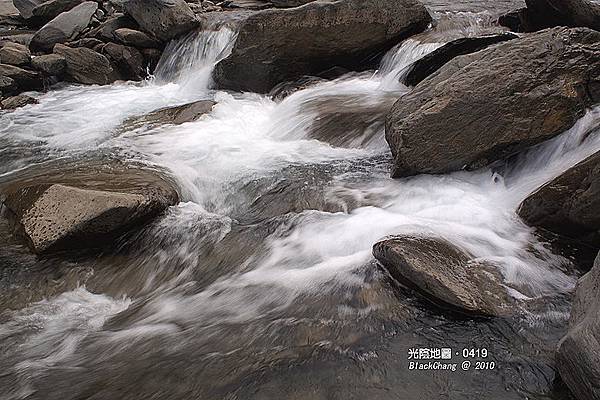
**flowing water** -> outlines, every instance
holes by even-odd
[[[383,137],[383,116],[397,98],[411,89],[397,82],[412,62],[453,38],[499,30],[488,13],[437,13],[438,27],[404,42],[386,54],[378,71],[349,75],[300,90],[280,101],[252,93],[229,93],[210,89],[212,66],[227,54],[236,29],[225,26],[190,36],[170,45],[154,79],[141,83],[121,83],[100,87],[65,86],[39,96],[40,103],[0,115],[0,184],[76,171],[83,180],[93,180],[96,165],[137,164],[169,176],[179,187],[183,201],[137,234],[124,237],[116,247],[97,256],[75,256],[37,259],[9,234],[5,219],[0,225],[0,399],[393,399],[569,399],[555,380],[553,351],[567,324],[570,292],[577,277],[569,259],[557,253],[518,218],[514,210],[531,191],[600,148],[600,109],[591,110],[572,130],[517,157],[509,168],[392,180],[389,176],[391,158]],[[475,319],[446,314],[405,288],[399,288],[371,257],[371,246],[384,236],[405,233],[441,236],[499,268],[511,293],[527,304],[509,319]],[[487,348],[497,367],[490,371],[408,371],[408,349],[417,347]],[[197,121],[179,125],[127,128],[123,121],[159,108],[201,99],[215,99],[216,107]]]

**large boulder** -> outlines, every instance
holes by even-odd
[[[599,254],[591,271],[579,280],[572,308],[568,334],[560,341],[557,356],[557,366],[561,377],[578,400],[600,400],[600,254]]]
[[[394,157],[392,177],[400,177],[423,173],[442,173],[464,169],[474,169],[505,158],[532,145],[542,142],[567,130],[584,114],[587,107],[600,101],[600,32],[582,28],[556,28],[524,36],[475,53],[455,58],[396,102],[389,113],[386,123],[386,137]]]
[[[422,237],[404,236],[383,240],[373,246],[373,254],[397,281],[417,290],[441,305],[450,306],[462,312],[484,315],[497,316],[507,315],[514,311],[513,302],[503,285],[502,278],[496,267],[472,260],[472,256],[456,247],[443,239]]]
[[[113,64],[118,68],[121,78],[132,80],[139,80],[145,76],[144,61],[144,57],[136,48],[114,43],[108,43],[102,47],[102,52],[113,61]]]
[[[139,48],[157,48],[157,49],[162,47],[160,42],[143,32],[134,29],[124,28],[119,28],[114,31],[114,36],[117,40],[125,45],[134,47]]]
[[[66,70],[67,64],[65,57],[57,54],[49,54],[45,55],[37,56],[32,59],[31,64],[33,68],[46,74],[52,76],[60,75]]]
[[[316,75],[334,66],[341,66],[355,71],[371,67],[376,64],[380,55],[406,37],[425,29],[432,20],[424,6],[415,0],[342,0],[312,2],[296,8],[263,10],[251,14],[240,23],[239,32],[230,55],[216,65],[214,74],[216,81],[221,88],[265,93],[281,82],[296,80],[306,75]]]
[[[127,0],[124,5],[125,10],[139,25],[143,29],[163,41],[168,41],[189,31],[198,26],[199,22],[186,2],[182,0]]]
[[[27,240],[32,250],[37,253],[46,253],[64,249],[94,247],[107,242],[164,211],[168,206],[178,203],[178,195],[176,190],[164,181],[145,193],[85,189],[59,184],[45,184],[22,187],[6,194],[4,203],[17,223],[18,230]]]
[[[33,52],[48,52],[52,50],[55,44],[62,43],[75,39],[89,24],[92,17],[98,8],[98,3],[91,1],[87,1],[66,12],[62,13],[38,30],[31,40],[30,47]]]
[[[429,76],[438,70],[449,61],[459,56],[476,52],[495,44],[518,38],[516,34],[509,33],[477,37],[467,37],[454,40],[433,51],[415,62],[410,68],[403,81],[407,86],[415,86]]]
[[[594,247],[600,248],[600,152],[595,154],[568,170],[558,177],[540,188],[526,199],[519,207],[518,214],[530,225],[543,228],[552,232],[585,242]]]
[[[57,44],[54,48],[54,53],[60,56],[64,57],[66,63],[65,74],[68,80],[85,84],[109,84],[120,78],[117,71],[114,70],[109,60],[103,55],[91,49],[83,47],[77,48],[71,48],[65,45]]]
[[[526,0],[527,8],[526,12],[529,20],[533,21],[533,25],[538,29],[557,26],[588,27],[596,30],[600,30],[600,3],[588,0]]]

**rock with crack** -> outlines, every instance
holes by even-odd
[[[568,170],[530,195],[519,207],[518,214],[531,226],[540,227],[552,232],[587,243],[590,246],[600,249],[600,152],[591,156]]]
[[[84,189],[60,184],[37,185],[24,187],[7,194],[4,203],[17,223],[21,234],[25,236],[32,250],[39,254],[74,248],[93,248],[113,240],[120,235],[160,214],[168,207],[178,202],[177,191],[166,184],[148,193],[132,193]]]
[[[425,29],[432,20],[424,6],[415,0],[346,0],[311,2],[299,7],[284,9],[269,9],[252,13],[240,22],[239,32],[230,55],[218,63],[214,73],[216,81],[221,88],[266,93],[281,82],[294,81],[306,75],[316,75],[334,66],[339,66],[352,70],[363,70],[373,67],[384,52],[406,37]]]
[[[176,37],[186,33],[198,26],[199,22],[193,12],[185,1],[181,0],[129,0],[124,3],[124,8],[127,14],[131,16],[139,25],[144,30],[150,33],[162,41],[168,41]]]
[[[430,299],[444,306],[450,306],[459,311],[472,314],[491,316],[506,316],[515,311],[514,301],[508,294],[502,282],[502,277],[495,267],[475,260],[470,255],[443,239],[423,237],[402,236],[384,240],[375,244],[373,250],[374,257],[400,282],[415,289]]]
[[[48,52],[52,50],[55,44],[62,43],[75,39],[89,24],[92,17],[98,8],[98,3],[91,1],[87,1],[66,12],[62,13],[38,30],[31,40],[30,47],[33,52]]]
[[[600,254],[599,254],[591,271],[578,281],[572,308],[568,334],[560,341],[557,356],[557,365],[560,376],[578,400],[600,400]]]
[[[556,28],[528,35],[467,55],[456,57],[396,102],[388,115],[386,123],[386,137],[394,158],[392,177],[399,177],[425,173],[445,173],[462,169],[475,169],[506,158],[530,146],[554,137],[572,127],[588,107],[600,101],[600,32],[582,28]]]

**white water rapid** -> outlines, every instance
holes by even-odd
[[[215,63],[227,55],[236,32],[228,27],[191,35],[169,45],[154,78],[142,83],[118,83],[107,86],[64,86],[38,96],[39,104],[0,114],[1,178],[3,182],[56,165],[57,160],[84,160],[91,154],[109,154],[123,161],[138,162],[167,171],[179,184],[184,200],[137,237],[146,257],[131,262],[115,255],[111,274],[104,273],[99,260],[90,283],[7,314],[0,321],[0,340],[13,345],[4,349],[2,366],[17,377],[6,399],[27,398],[37,380],[55,373],[64,378],[85,370],[100,371],[101,362],[130,351],[141,356],[153,349],[144,345],[150,336],[177,352],[190,342],[209,361],[257,343],[256,332],[269,336],[270,320],[257,327],[243,324],[277,314],[290,324],[302,317],[286,310],[312,304],[321,296],[329,297],[331,314],[348,315],[350,307],[338,305],[333,294],[369,284],[373,244],[385,236],[406,233],[441,236],[482,260],[492,261],[501,271],[514,296],[530,299],[570,291],[576,278],[564,272],[569,261],[552,253],[516,215],[517,206],[536,188],[599,149],[600,108],[592,110],[570,131],[521,155],[510,170],[500,174],[489,169],[397,180],[389,178],[389,149],[383,137],[384,114],[399,97],[411,89],[398,82],[408,65],[455,37],[496,30],[484,14],[460,14],[468,23],[419,35],[394,48],[384,58],[379,71],[349,75],[300,90],[279,102],[261,94],[214,91],[210,76]],[[121,125],[130,117],[201,99],[215,99],[213,111],[194,122],[123,130]],[[211,340],[222,340],[228,333],[249,339],[216,346]],[[264,346],[278,346],[278,338]],[[73,389],[85,384],[77,379]],[[352,312],[369,313],[370,308]]]

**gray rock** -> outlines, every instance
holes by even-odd
[[[86,48],[71,48],[61,44],[57,44],[54,48],[54,53],[64,57],[66,61],[66,67],[65,72],[66,76],[69,80],[85,84],[107,84],[119,79],[119,75],[113,68],[109,60],[103,55],[93,50]]]
[[[438,70],[449,61],[459,56],[476,52],[495,44],[518,38],[517,35],[510,33],[478,37],[467,37],[454,40],[435,50],[429,54],[418,60],[413,64],[403,80],[406,85],[411,86],[415,86],[423,80]]]
[[[7,194],[5,204],[12,213],[19,226],[21,233],[26,237],[31,248],[36,253],[46,253],[57,250],[79,247],[93,247],[103,242],[110,241],[124,232],[154,217],[178,201],[178,192],[165,182],[163,186],[147,193],[133,193],[84,189],[58,184],[28,186]]]
[[[9,77],[0,75],[0,95],[5,95],[3,94],[11,93],[17,88],[17,84],[14,79],[13,79]]]
[[[43,3],[43,0],[13,0],[14,7],[15,6],[23,18],[28,19],[32,18],[33,14],[33,9],[42,3]]]
[[[19,66],[27,65],[31,60],[31,55],[29,49],[24,45],[17,43],[8,42],[4,44],[0,50],[0,62],[4,64],[8,64],[12,65]]]
[[[51,51],[55,44],[62,43],[75,39],[89,24],[91,19],[98,7],[98,3],[91,1],[87,1],[66,12],[62,13],[38,30],[32,39],[30,46],[31,50],[35,52],[46,52]]]
[[[168,41],[176,37],[188,32],[198,26],[199,22],[190,8],[184,0],[127,0],[124,5],[125,10],[139,25],[143,29],[163,41]]]
[[[50,0],[44,2],[37,6],[32,10],[32,15],[38,18],[43,21],[49,21],[53,19],[63,12],[68,11],[82,3],[82,2],[86,0]]]
[[[526,0],[527,8],[527,16],[530,21],[533,21],[535,28],[540,29],[557,26],[586,27],[600,31],[600,3],[587,0]]]
[[[179,125],[187,122],[191,122],[195,121],[204,115],[211,112],[212,108],[216,103],[211,100],[200,100],[200,101],[173,107],[162,108],[140,117],[135,117],[126,121],[123,125],[128,130],[139,128],[144,126],[149,127],[155,127],[161,125],[170,124]]]
[[[1,101],[2,109],[8,110],[12,110],[31,104],[36,104],[39,102],[35,98],[25,95],[16,95],[18,96],[9,97]]]
[[[557,367],[562,379],[578,400],[600,400],[600,254],[599,254],[591,271],[578,281],[572,308],[568,334],[560,341],[557,356]]]
[[[0,75],[13,79],[21,90],[38,90],[43,88],[43,77],[39,73],[23,69],[23,68],[5,64],[0,64]]]
[[[584,114],[587,107],[600,101],[600,32],[582,28],[555,28],[512,40],[475,53],[455,58],[396,102],[389,113],[386,123],[386,137],[394,157],[392,176],[398,177],[424,173],[444,173],[465,168],[474,169],[505,158],[532,145],[542,142],[567,130]]]
[[[520,205],[518,213],[529,225],[543,228],[552,232],[585,242],[596,248],[600,248],[600,151],[571,168],[555,179],[540,188],[532,194]]]
[[[161,48],[162,46],[160,42],[152,38],[145,33],[137,30],[126,28],[115,29],[114,34],[115,38],[124,45],[131,46],[138,48]]]
[[[306,75],[317,75],[321,72],[336,65],[352,70],[360,70],[374,66],[368,60],[377,63],[377,56],[411,34],[424,30],[432,19],[425,8],[415,0],[348,0],[332,2],[312,2],[298,8],[264,10],[253,13],[241,22],[238,35],[230,56],[218,63],[215,69],[215,80],[221,88],[265,93],[281,82],[296,80]]]
[[[121,14],[117,14],[112,17],[101,23],[98,27],[91,31],[89,35],[106,41],[113,41],[117,40],[115,35],[115,31],[122,28],[135,29],[137,28],[137,23],[129,16]]]
[[[508,294],[502,283],[502,278],[497,269],[492,266],[473,261],[473,257],[442,239],[421,237],[403,236],[382,241],[374,245],[373,252],[376,259],[400,282],[414,288],[441,305],[451,306],[462,312],[484,315],[499,316],[507,315],[514,311],[513,300]]]
[[[139,80],[145,76],[144,63],[144,58],[140,52],[135,48],[114,43],[107,43],[103,48],[103,53],[110,58],[119,70],[121,77],[131,80]]]
[[[33,58],[31,64],[33,68],[37,70],[45,73],[52,76],[56,76],[60,75],[65,71],[67,64],[65,57],[57,54],[50,54],[46,55],[38,56]]]

